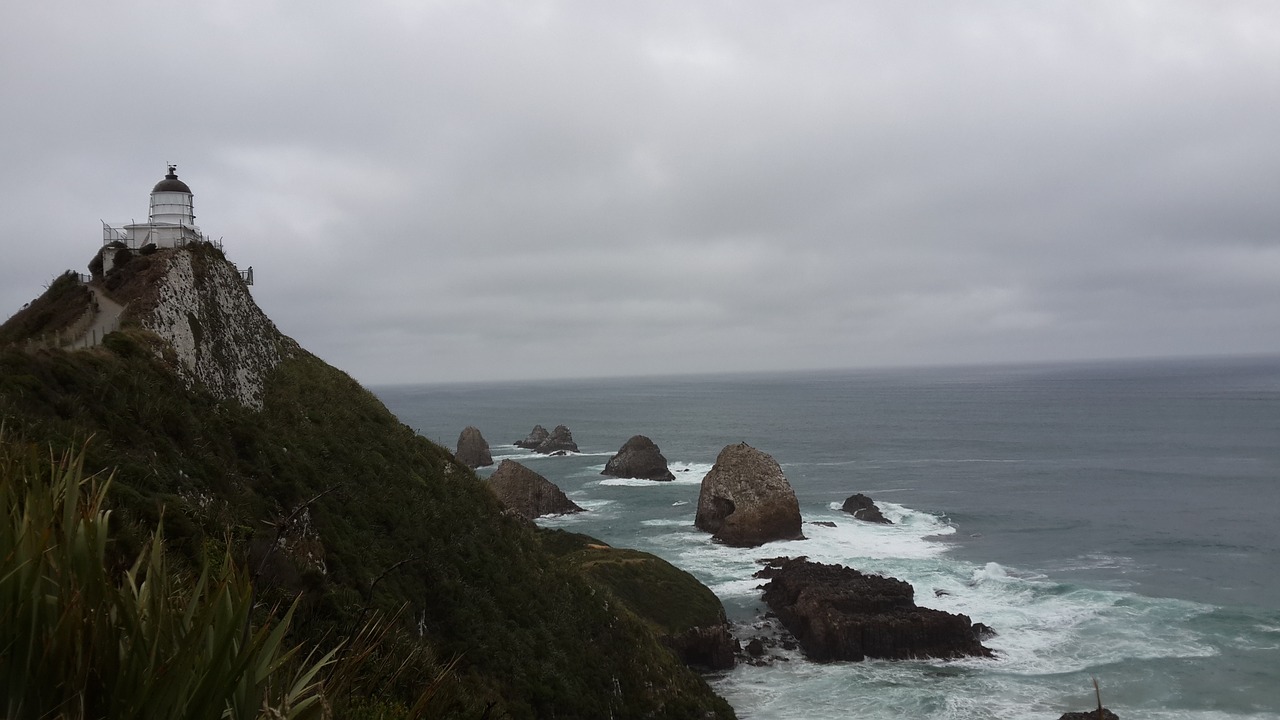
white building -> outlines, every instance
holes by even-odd
[[[221,242],[204,235],[194,223],[193,194],[187,184],[177,178],[175,165],[169,165],[167,175],[153,187],[150,196],[149,218],[147,223],[110,224],[103,222],[103,246],[100,252],[103,273],[111,271],[114,266],[117,251],[124,248],[145,253],[159,249],[182,247],[194,242],[207,242],[222,250]],[[253,285],[253,268],[239,272],[247,285]]]
[[[211,242],[194,223],[193,194],[187,184],[177,178],[175,165],[168,165],[168,174],[154,186],[150,196],[149,220],[145,223],[113,224],[103,223],[103,245],[118,242],[131,249],[138,249],[153,243],[157,248],[181,247],[190,242],[200,241]]]

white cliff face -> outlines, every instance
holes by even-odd
[[[255,303],[234,265],[210,254],[201,254],[178,248],[168,255],[166,271],[156,284],[155,306],[141,320],[143,326],[171,344],[177,356],[178,371],[187,381],[201,383],[223,400],[235,400],[250,408],[261,409],[266,375],[297,348],[296,344],[284,337]]]

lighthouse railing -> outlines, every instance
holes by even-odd
[[[195,226],[183,224],[169,224],[155,223],[141,224],[135,223],[112,225],[103,221],[103,247],[117,242],[120,246],[133,250],[138,250],[152,243],[160,244],[158,240],[173,236],[172,247],[183,247],[195,243],[206,243],[215,247],[220,251],[224,250],[222,241],[203,233]]]
[[[101,221],[103,228],[103,246],[114,242],[119,242],[128,243],[128,235],[122,228],[110,225],[104,221]]]

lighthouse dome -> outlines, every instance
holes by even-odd
[[[176,173],[176,166],[171,165],[168,172],[162,180],[155,185],[152,191],[153,193],[172,192],[178,192],[191,194],[190,188],[182,181],[177,178]]]

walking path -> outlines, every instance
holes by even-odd
[[[86,281],[88,276],[82,276],[82,283],[89,291],[91,295],[90,307],[72,326],[31,339],[26,343],[27,349],[56,348],[72,350],[88,348],[100,345],[106,335],[118,329],[125,308],[105,295],[98,287]],[[92,315],[83,329],[73,336],[68,334],[76,331],[72,328],[85,322],[85,317],[90,311]]]
[[[91,285],[88,290],[93,294],[96,311],[93,322],[80,337],[73,341],[73,348],[90,347],[100,344],[105,335],[119,328],[120,322],[124,307],[107,297]]]
[[[82,349],[100,345],[105,335],[119,328],[120,322],[124,307],[109,298],[97,288],[92,285],[86,284],[93,298],[91,306],[94,312],[92,322],[76,337],[58,342],[56,346],[66,349]]]

